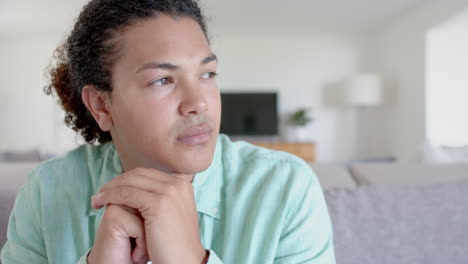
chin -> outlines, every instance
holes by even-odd
[[[213,158],[213,154],[208,157],[198,158],[189,157],[191,158],[181,158],[177,160],[177,162],[171,171],[174,173],[179,174],[188,174],[186,175],[198,173],[208,169],[212,162]]]
[[[185,145],[179,145],[175,154],[174,157],[178,157],[173,161],[171,170],[173,173],[184,174],[193,174],[201,172],[209,168],[213,160],[215,150],[216,146],[216,138],[205,145],[193,146],[188,147]]]

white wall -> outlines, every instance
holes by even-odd
[[[336,161],[345,161],[355,158],[355,142],[356,122],[355,113],[349,109],[328,104],[325,99],[327,90],[331,84],[339,82],[357,72],[360,63],[359,50],[359,41],[355,38],[344,36],[322,35],[317,34],[308,36],[300,35],[242,35],[216,36],[212,42],[214,51],[219,58],[220,66],[219,85],[222,91],[277,91],[279,95],[279,112],[283,122],[286,115],[300,107],[312,108],[316,120],[309,128],[309,139],[315,141],[318,146],[318,160],[323,162]],[[284,136],[286,131],[283,125],[281,130]]]
[[[369,72],[377,74],[384,79],[382,101],[380,105],[361,108],[357,116],[357,134],[356,159],[386,158],[392,158],[396,156],[393,148],[395,140],[395,134],[393,130],[392,114],[395,110],[395,101],[390,84],[385,80],[382,68],[383,54],[381,42],[382,34],[373,33],[360,37],[359,51],[360,63],[359,67],[361,72]]]
[[[0,64],[0,95],[1,99],[0,110],[1,127],[0,132],[0,149],[17,149],[24,150],[32,148],[40,148],[44,150],[50,150],[55,149],[57,134],[57,114],[55,100],[45,95],[42,88],[46,85],[44,71],[49,62],[54,49],[60,39],[52,34],[36,34],[32,32],[24,32],[22,33],[4,33],[0,35],[0,56],[2,60]]]
[[[379,68],[384,75],[389,93],[394,96],[394,110],[374,117],[374,124],[379,120],[385,119],[390,125],[384,129],[391,129],[394,140],[387,142],[381,142],[380,146],[397,154],[399,160],[404,161],[413,160],[422,146],[426,135],[425,112],[425,100],[426,94],[425,71],[426,63],[425,56],[426,48],[425,44],[426,34],[429,29],[468,7],[468,1],[464,0],[440,1],[434,0],[429,2],[422,7],[402,18],[383,32],[376,44],[381,46],[382,61]],[[377,127],[373,134],[385,133],[384,130]]]
[[[457,17],[456,21],[450,21],[434,28],[428,32],[426,40],[427,42],[427,74],[426,78],[427,82],[427,136],[431,143],[435,145],[452,146],[459,146],[468,145],[468,31],[468,8],[464,13],[463,19]]]

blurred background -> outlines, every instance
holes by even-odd
[[[313,161],[324,163],[347,163],[357,161],[383,160],[441,162],[468,159],[468,48],[468,1],[395,0],[391,1],[379,0],[328,1],[302,0],[287,1],[273,0],[246,1],[202,0],[201,5],[207,18],[212,47],[219,59],[219,85],[227,108],[223,113],[233,126],[223,128],[225,132],[236,137],[265,142],[302,142],[313,145]],[[48,83],[44,73],[55,48],[65,39],[86,0],[60,0],[24,1],[0,0],[0,151],[4,153],[52,155],[60,154],[82,143],[79,137],[63,124],[63,113],[54,98],[45,95],[42,88]],[[237,96],[254,95],[251,104],[262,102],[263,106],[241,115]],[[265,124],[257,120],[270,120]],[[234,131],[232,127],[245,129]]]
[[[201,5],[206,14],[212,47],[219,59],[219,83],[223,104],[221,129],[235,140],[244,139],[258,145],[290,152],[309,162],[323,189],[333,227],[334,247],[338,264],[364,264],[387,263],[468,264],[468,154],[468,0],[242,0],[200,0]],[[27,173],[41,161],[62,153],[83,143],[75,133],[64,125],[63,114],[55,99],[44,94],[43,87],[48,84],[44,73],[55,49],[67,36],[81,8],[87,0],[0,0],[0,248],[6,239],[6,225],[17,191],[26,180]]]

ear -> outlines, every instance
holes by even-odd
[[[108,97],[104,93],[97,91],[93,85],[88,85],[83,88],[82,93],[82,100],[98,124],[102,131],[108,131],[113,127],[113,122],[111,113],[110,108],[110,101]]]

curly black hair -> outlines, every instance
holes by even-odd
[[[71,33],[64,43],[55,50],[54,55],[55,63],[49,71],[50,79],[50,84],[43,89],[48,96],[55,92],[59,99],[59,103],[65,111],[65,123],[84,138],[86,142],[93,143],[98,142],[102,144],[113,140],[111,134],[101,130],[91,114],[82,101],[81,95],[83,87],[87,85],[93,85],[96,89],[101,91],[112,92],[111,77],[110,69],[117,58],[119,46],[117,35],[133,24],[144,19],[156,17],[160,14],[165,14],[175,17],[188,17],[194,19],[200,26],[207,38],[207,33],[205,21],[197,2],[193,0],[91,0],[82,10]]]

